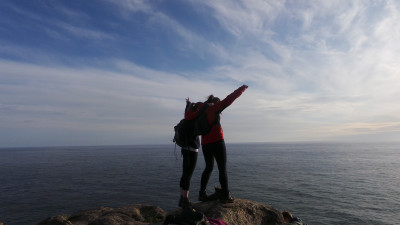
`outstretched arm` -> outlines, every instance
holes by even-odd
[[[223,100],[219,102],[214,105],[216,113],[217,112],[222,112],[223,110],[234,102],[248,87],[247,85],[243,85],[230,94]]]

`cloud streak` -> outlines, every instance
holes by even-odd
[[[101,5],[111,6],[108,12],[112,16],[103,22],[103,27],[92,24],[96,16],[83,9],[76,9],[64,4],[53,7],[64,16],[51,20],[25,9],[14,7],[14,13],[29,18],[57,44],[85,40],[87,45],[80,47],[74,43],[78,50],[53,51],[31,44],[21,45],[8,39],[0,39],[4,44],[0,49],[0,129],[5,145],[17,145],[20,140],[41,145],[76,143],[84,144],[97,143],[102,144],[169,143],[173,125],[181,118],[185,96],[199,102],[211,93],[223,98],[244,82],[251,87],[223,114],[223,124],[227,139],[243,142],[250,141],[268,141],[373,140],[398,140],[400,115],[399,96],[400,71],[396,59],[400,53],[399,4],[394,1],[337,1],[333,2],[285,1],[188,1],[181,4],[193,13],[193,18],[202,19],[191,23],[182,20],[164,1],[127,1],[102,1]],[[11,139],[11,135],[26,134],[20,139]],[[52,141],[43,136],[52,132]],[[83,23],[77,23],[75,18],[80,18]],[[35,130],[40,130],[41,135],[36,135]]]
[[[61,129],[65,131],[82,133],[82,136],[105,132],[111,137],[126,136],[126,131],[131,134],[131,140],[125,140],[125,144],[149,142],[151,141],[168,143],[172,134],[172,128],[175,122],[180,120],[182,115],[186,97],[190,97],[194,100],[203,100],[206,95],[205,90],[213,90],[214,86],[200,80],[194,80],[184,77],[144,68],[128,62],[116,61],[114,65],[119,72],[99,70],[95,68],[84,68],[74,69],[62,67],[46,67],[29,64],[0,61],[0,67],[2,68],[0,90],[1,88],[0,107],[2,133],[9,132],[13,129],[20,133],[34,133],[35,129],[56,130]],[[77,140],[78,143],[88,144],[81,140]]]

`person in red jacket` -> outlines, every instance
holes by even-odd
[[[222,196],[220,196],[220,201],[227,203],[235,201],[229,192],[226,165],[227,159],[223,131],[220,121],[220,116],[221,112],[235,101],[248,87],[247,85],[243,85],[236,90],[221,101],[219,98],[210,95],[205,103],[208,107],[205,112],[207,116],[208,123],[212,125],[211,129],[207,134],[202,136],[201,141],[202,148],[206,166],[202,174],[201,181],[201,187],[199,193],[199,201],[207,201],[208,199],[206,192],[206,187],[213,169],[214,163],[214,159],[216,160],[219,172],[219,181],[221,185],[222,192]]]

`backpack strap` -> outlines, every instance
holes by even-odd
[[[198,116],[203,113],[205,112],[205,110],[210,106],[206,103],[200,110],[198,114]]]

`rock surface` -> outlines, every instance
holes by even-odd
[[[38,225],[151,225],[162,225],[167,213],[157,206],[137,204],[115,209],[106,207],[102,207],[97,209],[79,212],[72,215],[60,215],[51,217],[39,223]],[[193,207],[198,211],[204,213],[207,217],[220,219],[231,225],[279,225],[284,224],[281,212],[269,206],[257,203],[252,201],[241,199],[236,199],[234,203],[223,204],[218,201],[204,202],[195,203]],[[180,214],[181,210],[179,209],[168,214],[172,215]]]
[[[136,204],[132,205],[115,209],[107,207],[103,207],[96,209],[79,212],[72,215],[60,215],[48,218],[37,225],[146,225],[157,222],[163,221],[167,213],[159,207],[155,206],[147,205]]]
[[[219,201],[203,202],[195,204],[195,208],[199,211],[204,213],[207,217],[212,218],[216,218],[220,219],[224,221],[230,225],[273,225],[284,224],[282,214],[277,210],[269,206],[257,203],[252,201],[241,199],[236,199],[234,203],[225,204],[221,204]]]

